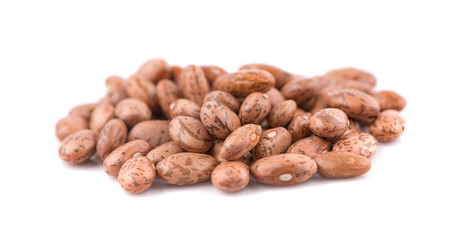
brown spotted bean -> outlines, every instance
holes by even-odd
[[[227,192],[233,192],[241,190],[247,186],[250,178],[249,169],[247,165],[241,162],[235,161],[227,161],[219,164],[213,171],[211,177],[211,181],[214,186],[220,190]]]
[[[319,111],[314,114],[309,120],[309,127],[312,132],[316,135],[325,138],[331,138],[335,137],[340,136],[346,132],[348,128],[349,124],[348,118],[346,114],[342,110],[334,108],[327,108]]]
[[[110,176],[117,176],[123,164],[137,153],[144,155],[150,149],[150,145],[146,141],[142,140],[135,140],[126,143],[113,150],[103,161],[103,167],[105,172]]]
[[[317,172],[317,166],[314,160],[308,156],[297,154],[279,154],[277,155],[273,155],[260,159],[253,163],[250,169],[254,178],[258,181],[265,184],[286,186],[306,181]]]
[[[287,153],[292,153],[305,155],[310,157],[314,159],[320,155],[321,154],[330,150],[331,149],[331,145],[328,141],[317,136],[311,136],[306,138],[305,138],[298,141],[291,145],[286,152]]]
[[[199,183],[207,180],[211,177],[211,173],[218,164],[218,162],[212,156],[204,154],[186,152],[188,153],[178,153],[170,156],[160,161],[156,166],[158,177],[164,181],[169,184],[176,185],[189,185]]]
[[[115,116],[120,119],[124,121],[128,127],[132,127],[138,123],[144,121],[148,120],[152,117],[152,113],[150,109],[146,103],[138,99],[134,98],[126,98],[118,103],[115,108]]]
[[[405,127],[404,128],[405,121],[398,111],[394,110],[386,110],[381,112],[375,121],[369,126],[369,130],[372,135],[380,141],[386,142],[395,140],[403,134]]]
[[[200,67],[194,65],[190,65],[182,70],[181,77],[181,81],[184,97],[193,101],[199,105],[202,105],[204,96],[210,91],[210,87],[205,75],[203,71]]]
[[[90,158],[96,150],[96,141],[97,139],[95,135],[90,129],[79,130],[79,131],[75,132],[68,136],[63,140],[59,149],[59,155],[61,159],[70,163],[74,164],[78,164],[84,162]]]
[[[375,117],[379,114],[380,110],[380,106],[378,102],[373,98],[367,94],[363,92],[357,90],[351,89],[343,89],[341,90],[334,90],[328,92],[328,105],[334,108],[338,108],[344,111],[349,117],[362,119]]]
[[[274,86],[275,80],[273,76],[269,72],[262,70],[251,69],[247,70],[242,70],[234,73],[223,75],[220,80],[216,90],[220,90],[228,92],[236,97],[244,97],[248,96],[251,92],[265,92]]]
[[[253,152],[253,159],[256,160],[272,155],[283,153],[286,151],[291,144],[291,137],[290,133],[286,129],[282,127],[270,129],[263,132],[258,144],[254,147]]]
[[[365,157],[369,158],[373,156],[377,152],[378,148],[378,144],[377,139],[373,136],[367,133],[361,132],[354,132],[341,137],[333,146],[333,151],[344,151],[356,153]]]
[[[138,69],[137,74],[154,83],[156,83],[162,79],[168,78],[169,74],[168,67],[167,63],[164,60],[160,59],[151,59],[146,62]]]
[[[187,116],[192,117],[199,120],[200,119],[200,115],[201,107],[196,103],[188,99],[185,99],[181,98],[172,102],[169,107],[169,113],[172,119],[179,116]]]
[[[239,117],[243,125],[252,123],[253,124],[259,124],[269,115],[271,107],[271,103],[267,95],[259,92],[255,92],[248,95],[243,102],[240,109],[239,113]]]
[[[213,143],[212,137],[202,123],[202,122],[194,118],[186,116],[180,116],[171,120],[169,127],[169,133],[173,141],[179,145],[182,148],[189,152],[204,153],[208,151],[212,147]]]
[[[123,189],[131,193],[140,193],[148,189],[152,184],[155,178],[156,173],[155,168],[151,161],[147,157],[134,155],[134,157],[126,161],[121,168],[118,176],[118,180]]]
[[[201,121],[208,131],[213,137],[221,139],[225,139],[228,135],[241,126],[241,123],[238,115],[227,107],[215,101],[210,101],[204,103],[201,109],[200,117]]]
[[[127,139],[128,133],[128,129],[126,125],[123,120],[117,119],[112,119],[106,123],[103,128],[98,138],[96,148],[99,159],[103,161],[108,154],[113,150],[125,143]]]
[[[255,69],[265,70],[266,71],[273,75],[275,79],[275,87],[279,89],[281,89],[286,83],[292,79],[293,75],[288,72],[277,67],[266,64],[247,64],[240,67],[240,70]]]
[[[174,154],[184,152],[185,150],[183,149],[173,141],[170,141],[159,145],[147,153],[146,157],[148,157],[152,162],[155,165],[162,160]]]
[[[238,112],[240,108],[240,104],[237,98],[236,98],[232,95],[226,92],[222,91],[215,90],[215,91],[208,92],[205,96],[203,100],[204,102],[211,101],[215,101],[230,108],[234,113]]]
[[[262,133],[262,129],[260,125],[252,124],[247,124],[237,129],[228,136],[225,140],[222,146],[221,153],[221,158],[228,160],[235,160],[240,158],[250,151],[258,144],[260,137]]]
[[[272,108],[268,117],[268,124],[272,127],[281,127],[287,125],[292,119],[293,118],[297,108],[295,101],[291,100],[287,100],[277,105]]]
[[[379,91],[372,95],[374,99],[378,102],[380,106],[380,110],[382,111],[390,109],[395,109],[393,110],[401,111],[406,105],[406,100],[400,95],[394,91],[387,90],[385,91]]]
[[[75,116],[68,116],[59,120],[56,124],[55,129],[56,129],[55,133],[59,141],[65,140],[64,139],[71,134],[80,130],[87,129],[89,128],[87,120],[83,118],[78,115],[73,115]]]
[[[129,133],[128,137],[128,141],[136,140],[141,139],[149,143],[150,149],[154,148],[159,145],[172,140],[169,134],[169,121],[165,120],[148,120],[140,122],[133,127]]]

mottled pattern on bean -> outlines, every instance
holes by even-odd
[[[291,137],[290,133],[286,129],[282,127],[277,127],[279,128],[270,129],[263,132],[259,142],[253,150],[253,159],[255,160],[266,157],[272,155],[283,153],[286,151],[291,144]]]
[[[267,95],[259,92],[255,92],[248,95],[243,102],[240,109],[239,113],[239,117],[243,125],[252,123],[253,124],[259,124],[269,115],[271,108],[271,103]]]
[[[308,156],[297,154],[284,154],[273,155],[260,159],[253,163],[250,169],[253,177],[258,181],[265,184],[286,186],[306,181],[317,172],[317,166],[314,160]]]
[[[142,156],[137,156],[139,157],[134,157],[126,161],[121,168],[118,176],[118,180],[123,189],[131,193],[140,193],[148,189],[152,184],[155,178],[156,173],[155,168],[151,161],[147,158]]]
[[[384,141],[383,142],[396,140],[398,138],[403,134],[405,127],[404,128],[405,121],[398,111],[394,110],[386,110],[381,112],[375,121],[370,125],[369,129],[370,133],[380,141]]]
[[[320,155],[321,154],[330,150],[331,149],[331,145],[328,141],[317,136],[311,136],[306,138],[305,138],[298,141],[291,145],[286,152],[287,153],[292,153],[305,155],[310,157],[314,159]]]
[[[172,139],[175,142],[182,148],[190,152],[194,152],[203,153],[208,151],[212,147],[213,143],[212,137],[207,130],[200,120],[191,117],[185,116],[180,116],[171,120],[169,127],[169,132]]]
[[[59,155],[61,159],[70,163],[74,164],[78,164],[84,162],[90,158],[94,153],[96,149],[96,142],[97,138],[91,130],[86,129],[84,130],[80,130],[75,132],[68,136],[63,140],[59,149]]]
[[[223,162],[218,165],[213,171],[211,176],[211,180],[213,185],[220,190],[227,192],[233,192],[238,191],[244,188],[248,185],[250,177],[249,170],[248,166],[242,162],[234,161],[226,161],[228,162]]]
[[[328,105],[334,108],[338,108],[344,111],[349,117],[356,118],[366,118],[375,117],[379,114],[380,110],[380,106],[378,102],[366,93],[357,90],[351,89],[344,89],[340,90],[334,90],[328,92]]]
[[[176,185],[187,185],[194,184],[205,181],[209,179],[213,170],[219,163],[211,156],[205,154],[193,153],[177,153],[166,158],[161,161],[156,165],[157,173],[160,179],[164,181],[169,184]]]
[[[200,117],[203,124],[208,131],[213,137],[221,139],[225,139],[230,133],[241,126],[241,122],[236,113],[231,110],[227,107],[215,101],[210,101],[204,103],[201,109]]]
[[[372,157],[378,150],[378,143],[377,139],[373,136],[367,133],[361,132],[355,132],[346,135],[342,137],[335,143],[333,147],[333,151],[344,151],[356,153],[365,157],[368,158]]]

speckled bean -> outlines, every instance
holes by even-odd
[[[338,108],[344,111],[349,117],[362,119],[364,118],[375,117],[379,114],[380,110],[380,106],[378,102],[373,98],[367,94],[363,92],[357,90],[351,89],[344,89],[340,90],[334,90],[328,92],[328,105],[334,108]]]
[[[288,72],[277,67],[266,64],[247,64],[240,67],[240,70],[255,69],[265,70],[273,75],[275,79],[275,87],[279,89],[283,87],[293,76],[293,75]]]
[[[189,99],[201,106],[203,102],[203,99],[206,93],[210,91],[210,87],[204,73],[200,67],[194,65],[190,65],[182,70],[181,77],[181,81],[183,92],[185,98]]]
[[[299,105],[305,102],[314,97],[317,93],[319,89],[319,85],[318,81],[314,78],[308,78],[299,76],[294,78],[288,82],[281,88],[281,92],[286,99],[291,99],[295,101]]]
[[[114,111],[114,107],[113,106],[109,104],[103,103],[104,104],[99,104],[92,112],[89,122],[89,126],[90,128],[96,136],[99,135],[100,132],[105,124],[111,119],[115,117]]]
[[[281,127],[286,125],[291,121],[294,116],[295,112],[297,108],[295,101],[291,100],[287,100],[277,105],[272,108],[268,117],[268,122],[271,127]]]
[[[178,153],[170,156],[166,158],[159,162],[156,166],[158,177],[164,181],[169,184],[176,185],[187,185],[194,184],[205,181],[209,179],[213,170],[219,164],[212,156],[204,154],[194,153],[188,153]]]
[[[259,92],[255,92],[248,95],[243,102],[239,111],[239,117],[243,125],[252,123],[253,124],[259,124],[269,115],[271,108],[271,103],[267,95]]]
[[[367,133],[361,132],[354,132],[341,137],[333,146],[333,151],[344,151],[356,153],[365,157],[369,158],[373,156],[377,152],[378,148],[378,143],[377,139],[373,136]]]
[[[125,162],[121,168],[118,176],[118,180],[123,189],[131,193],[140,193],[148,189],[152,184],[155,178],[156,173],[155,168],[151,161],[147,158],[143,156],[135,156]]]
[[[344,68],[340,69],[337,69],[329,72],[325,74],[325,77],[329,78],[338,79],[353,80],[359,82],[366,83],[372,86],[372,87],[376,85],[377,81],[375,77],[371,74],[362,70],[353,68]]]
[[[240,104],[237,98],[236,98],[229,93],[222,91],[216,90],[214,91],[208,92],[205,96],[203,100],[204,102],[211,101],[215,101],[221,104],[226,106],[236,113],[238,112],[240,108]]]
[[[141,153],[143,156],[150,149],[150,145],[146,141],[142,140],[135,140],[126,143],[113,150],[103,161],[103,166],[104,170],[108,175],[113,176],[117,176],[123,164],[137,153]]]
[[[201,107],[197,104],[189,99],[185,99],[181,98],[176,100],[171,103],[169,108],[171,119],[172,119],[179,116],[188,116],[200,120],[200,115]]]
[[[180,116],[171,120],[169,127],[169,132],[172,139],[175,142],[182,148],[190,152],[204,153],[208,151],[213,145],[213,141],[212,137],[207,130],[200,120],[191,117],[185,116]]]
[[[179,87],[176,83],[172,81],[167,79],[163,79],[158,82],[157,87],[157,91],[158,101],[162,111],[167,117],[168,119],[172,119],[170,111],[170,105],[176,100],[182,97],[182,93]]]
[[[260,125],[252,124],[247,124],[237,129],[228,136],[225,140],[222,146],[221,155],[222,158],[228,160],[235,160],[243,156],[250,151],[256,146],[259,141],[260,137],[262,133],[262,129]]]
[[[123,120],[117,119],[112,119],[106,123],[103,128],[97,140],[96,150],[98,157],[102,162],[108,154],[113,150],[125,143],[127,139],[128,133],[128,129],[126,125]]]
[[[212,84],[218,76],[225,74],[227,74],[227,71],[217,66],[201,66],[202,69],[209,83]]]
[[[382,111],[390,109],[395,109],[393,110],[401,111],[406,105],[406,100],[400,95],[394,91],[388,90],[384,91],[379,91],[372,95],[374,99],[378,102],[380,106],[380,110]]]
[[[309,120],[309,127],[312,132],[318,136],[325,138],[333,138],[341,135],[345,133],[349,125],[348,117],[347,117],[346,113],[339,109],[333,108],[327,108],[319,111],[314,114]]]
[[[154,148],[159,145],[172,140],[169,134],[169,121],[163,120],[148,120],[140,122],[133,127],[129,133],[128,137],[128,141],[136,140],[141,139],[149,143],[150,149]]]
[[[91,130],[86,129],[84,130],[80,130],[75,132],[68,136],[63,140],[59,149],[59,155],[61,159],[70,163],[74,164],[78,164],[86,161],[92,156],[96,149],[96,142],[97,138]]]
[[[156,83],[162,79],[168,78],[169,74],[168,67],[167,63],[164,60],[160,59],[151,59],[146,62],[138,69],[137,74],[144,77],[145,78],[150,81]]]
[[[317,166],[314,160],[307,156],[298,154],[279,154],[277,155],[273,155],[260,159],[253,163],[250,169],[253,177],[258,181],[265,184],[286,186],[306,181],[317,172]]]
[[[331,149],[331,145],[328,141],[317,136],[312,136],[305,138],[298,141],[291,145],[286,152],[287,153],[292,153],[305,155],[310,157],[314,159],[321,154],[330,150]]]
[[[247,186],[250,178],[249,169],[247,165],[241,162],[235,161],[226,161],[228,162],[223,162],[218,165],[213,171],[211,176],[211,180],[213,185],[220,190],[227,192],[233,192],[241,190]]]
[[[138,123],[144,121],[148,120],[152,117],[152,113],[150,109],[146,103],[138,99],[132,98],[126,98],[118,103],[115,108],[115,116],[120,119],[124,121],[128,127],[132,127]]]
[[[294,142],[309,136],[313,133],[312,132],[309,127],[309,115],[305,113],[306,114],[301,114],[294,117],[290,122],[287,129],[288,131],[291,135],[291,141]]]
[[[148,157],[152,162],[155,166],[158,162],[174,154],[184,152],[186,151],[183,149],[173,141],[170,141],[159,145],[147,153],[146,157]]]
[[[286,129],[282,127],[270,129],[263,132],[258,144],[254,147],[253,152],[253,159],[256,160],[272,155],[283,153],[286,151],[291,144],[291,137],[290,133]]]
[[[392,141],[398,138],[403,134],[405,127],[404,128],[405,121],[398,111],[394,110],[386,110],[381,112],[377,118],[369,127],[370,133],[380,141],[386,142],[388,141]]]
[[[265,92],[274,86],[275,82],[273,75],[266,71],[262,70],[254,70],[242,70],[234,73],[223,75],[220,79],[220,81],[216,90],[220,90],[228,92],[236,97],[245,97],[253,92]]]
[[[157,91],[155,85],[150,81],[144,78],[137,75],[131,75],[126,82],[126,92],[129,98],[138,99],[142,101],[148,105],[152,111],[153,114],[155,115],[160,113],[160,107],[158,101]]]
[[[241,122],[236,113],[231,110],[227,107],[215,101],[210,101],[204,103],[201,109],[200,117],[201,121],[208,131],[213,137],[221,139],[225,139],[233,131],[241,126]]]
[[[111,104],[115,106],[118,102],[127,97],[127,94],[125,90],[125,80],[122,78],[118,76],[111,76],[106,79],[105,85],[106,83],[106,95]]]
[[[60,141],[64,140],[66,137],[75,132],[80,130],[87,129],[89,128],[87,120],[83,118],[78,115],[73,115],[75,116],[68,116],[59,120],[56,124],[55,127],[55,132],[58,139]]]

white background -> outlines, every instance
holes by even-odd
[[[459,239],[459,208],[460,158],[458,154],[460,59],[460,7],[453,1],[285,1],[208,1],[159,1],[141,2],[95,1],[67,3],[63,1],[2,1],[0,5],[1,158],[0,239],[218,239],[421,239]],[[378,79],[377,90],[392,89],[403,95],[409,103],[403,113],[407,121],[406,132],[400,140],[390,144],[381,144],[379,152],[372,159],[372,169],[367,175],[353,179],[333,180],[316,177],[304,183],[289,187],[271,187],[251,182],[249,187],[240,193],[228,194],[218,191],[209,182],[187,187],[168,186],[157,179],[152,188],[143,194],[134,196],[123,191],[116,180],[107,176],[98,164],[88,163],[73,167],[59,159],[57,152],[59,144],[54,135],[54,125],[73,105],[97,101],[105,92],[104,79],[114,73],[128,78],[147,58],[163,58],[170,64],[215,64],[231,72],[246,63],[261,62],[275,65],[292,72],[312,76],[340,67],[358,67],[372,72]]]

